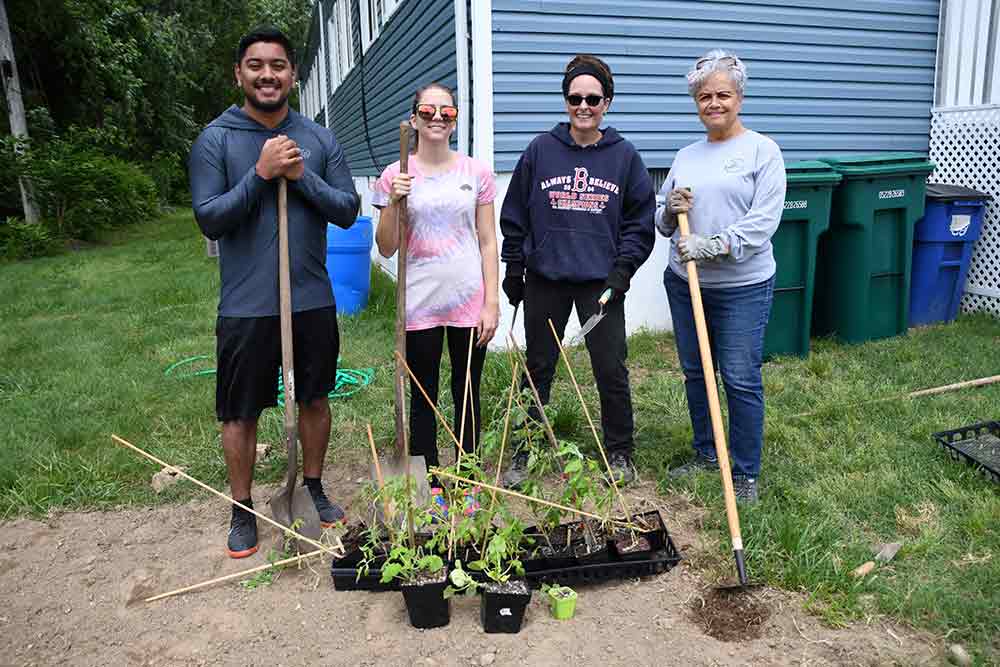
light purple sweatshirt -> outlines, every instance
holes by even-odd
[[[738,136],[722,142],[708,142],[705,138],[680,150],[660,191],[655,221],[658,231],[664,236],[675,224],[664,204],[674,187],[692,188],[694,202],[688,216],[692,233],[707,237],[719,235],[729,247],[729,254],[718,260],[699,263],[699,281],[705,288],[730,288],[760,283],[774,275],[776,268],[770,239],[777,229],[783,212],[786,184],[784,162],[779,148],[774,141],[754,131],[747,130]],[[686,281],[686,270],[680,261],[676,247],[672,242],[668,267]],[[680,237],[678,229],[670,236],[675,240]]]

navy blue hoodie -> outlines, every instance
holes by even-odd
[[[254,317],[278,315],[278,286],[277,177],[269,182],[256,174],[255,166],[265,141],[282,133],[295,141],[301,149],[306,164],[302,178],[288,183],[289,246],[293,312],[298,312],[335,305],[326,266],[327,221],[347,229],[354,223],[360,202],[344,154],[331,131],[290,109],[286,118],[275,129],[265,127],[234,105],[209,124],[195,142],[188,162],[193,207],[196,220],[206,237],[219,240],[221,281],[219,315],[230,317]]]
[[[606,279],[613,268],[620,267],[630,277],[649,256],[654,244],[655,197],[648,171],[634,146],[610,127],[601,130],[603,136],[597,144],[585,147],[577,145],[570,134],[568,123],[560,123],[547,133],[537,136],[524,151],[514,171],[501,211],[500,222],[503,239],[501,258],[508,266],[508,272],[523,267],[548,279],[578,282]]]

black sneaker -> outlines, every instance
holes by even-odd
[[[306,485],[309,491],[320,518],[322,528],[329,528],[338,523],[346,523],[346,514],[342,507],[330,501],[326,495],[322,485]]]
[[[757,503],[759,499],[759,494],[757,481],[754,477],[734,476],[733,479],[734,490],[737,501],[748,505],[752,505]]]
[[[506,488],[517,488],[528,479],[528,468],[529,453],[525,451],[518,451],[514,455],[509,466],[503,475],[503,483]]]
[[[249,557],[258,551],[258,540],[256,516],[239,507],[233,505],[230,527],[227,544],[227,552],[230,557],[236,559]]]
[[[609,457],[609,463],[615,484],[620,487],[631,483],[636,478],[636,470],[630,455],[624,452],[612,452]]]
[[[718,463],[717,459],[707,457],[700,453],[696,453],[693,459],[687,463],[668,471],[667,476],[672,479],[679,479],[690,475],[699,472],[711,470],[718,470]]]

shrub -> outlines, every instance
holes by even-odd
[[[138,165],[107,154],[118,149],[116,133],[71,128],[65,134],[44,143],[16,141],[9,138],[4,141],[4,158],[15,165],[17,173],[31,179],[42,217],[55,236],[93,240],[99,231],[144,220],[156,212],[159,200],[155,183]]]
[[[0,257],[13,260],[26,259],[54,254],[58,246],[49,229],[41,224],[30,224],[18,218],[7,218],[5,222],[0,224]]]
[[[183,161],[179,153],[168,151],[157,151],[147,165],[146,170],[156,185],[160,200],[165,203],[181,205],[190,205],[189,188],[186,169]]]

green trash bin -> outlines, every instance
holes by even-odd
[[[819,238],[829,225],[832,191],[842,177],[825,163],[817,161],[805,161],[786,164],[787,186],[783,214],[777,231],[771,239],[776,265],[774,296],[764,344],[765,358],[781,355],[807,356],[808,352],[813,300],[816,257]]]
[[[818,158],[842,175],[843,180],[833,194],[830,228],[820,239],[817,263],[817,277],[813,329],[816,335],[834,334],[844,342],[855,343],[903,334],[908,326],[911,261],[914,225],[924,212],[926,179],[936,166],[923,155],[918,153],[888,153],[872,155],[842,156]]]

